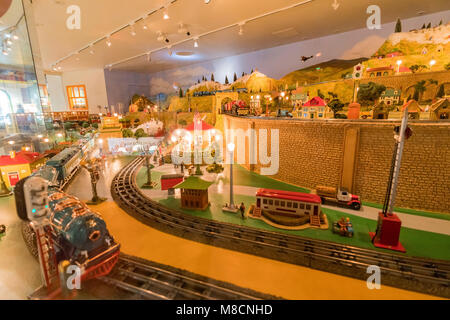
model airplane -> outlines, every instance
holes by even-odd
[[[302,56],[301,58],[302,62],[306,62],[308,60],[313,58],[315,56],[308,56],[310,57]]]

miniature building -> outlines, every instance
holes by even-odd
[[[413,119],[415,120],[420,119],[423,112],[422,108],[419,106],[418,102],[414,100],[411,100],[406,103],[400,108],[400,111],[393,112],[389,112],[389,119],[401,119],[403,115],[403,113],[407,106],[408,109],[409,119]]]
[[[168,174],[166,175],[162,175],[161,178],[161,190],[167,190],[172,189],[178,184],[182,183],[184,179],[184,175],[182,174]]]
[[[388,88],[390,89],[386,89],[381,95],[379,99],[380,103],[383,102],[387,105],[391,105],[398,104],[400,101],[401,91],[396,89]]]
[[[389,76],[394,74],[394,68],[391,66],[386,66],[384,67],[370,68],[366,69],[366,77],[374,77]]]
[[[31,152],[21,151],[17,153],[11,150],[10,155],[6,155],[0,156],[0,171],[3,178],[8,188],[14,187],[19,180],[28,176],[43,164],[43,156],[36,152]]]
[[[100,132],[104,132],[121,130],[122,128],[122,126],[120,122],[119,121],[118,117],[103,117],[101,120],[101,127]]]
[[[403,56],[403,53],[399,51],[397,51],[390,53],[386,54],[386,58],[391,58],[401,56]]]
[[[198,141],[193,141],[194,144],[199,144],[197,145],[202,146],[202,149],[206,149],[215,136],[215,128],[204,121],[201,118],[199,114],[196,114],[192,123],[188,125],[185,129],[190,132],[194,133],[194,131],[199,131],[202,133],[195,136],[197,140]]]
[[[446,97],[439,100],[435,103],[431,105],[430,109],[431,113],[431,117],[432,119],[441,120],[446,120],[450,119],[450,97]]]
[[[195,176],[191,176],[181,183],[175,186],[174,185],[174,189],[181,189],[181,207],[184,209],[191,209],[206,210],[209,205],[208,193],[208,189],[214,182],[209,182]]]
[[[373,113],[372,118],[375,119],[388,119],[389,113],[389,109],[388,104],[383,101],[380,102],[374,106],[373,111],[372,109]]]
[[[314,97],[303,105],[301,110],[302,118],[313,119],[321,119],[326,118],[328,113],[329,113],[329,108],[327,107],[327,103],[322,99],[319,97]]]

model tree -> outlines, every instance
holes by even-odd
[[[402,32],[402,27],[400,19],[398,18],[395,28],[395,33],[399,33]]]
[[[431,22],[427,25],[427,29],[430,29],[432,27]]]
[[[424,80],[422,80],[418,82],[414,85],[414,92],[413,99],[417,101],[421,101],[423,93],[426,91],[426,85],[425,87],[426,81]]]
[[[179,97],[182,98],[183,96],[183,92],[182,88],[179,88]]]
[[[245,72],[242,72],[242,77],[246,76],[245,75]]]
[[[122,133],[123,138],[126,138],[133,137],[133,131],[129,129],[124,129],[123,128]]]
[[[225,84],[229,84],[229,81],[227,75],[225,78]]]
[[[143,137],[147,137],[147,135],[144,130],[145,129],[140,128],[138,129],[137,129],[134,135],[136,139],[137,138],[138,139]]]
[[[236,82],[237,80],[237,75],[235,72],[234,75],[233,82]]]
[[[444,84],[441,84],[439,87],[438,91],[436,95],[437,98],[441,98],[444,97],[445,93],[444,86]]]
[[[333,111],[334,117],[335,118],[336,118],[336,114],[343,109],[344,105],[340,100],[335,98],[336,99],[334,99],[328,103],[328,107]]]
[[[427,66],[423,65],[419,65],[418,64],[410,66],[410,71],[411,69],[412,73],[414,73],[423,69],[427,68]]]
[[[215,82],[215,78],[213,73],[211,76],[211,82]]]
[[[362,84],[360,85],[357,97],[358,101],[362,104],[370,104],[372,103],[379,98],[382,92],[386,90],[386,86],[372,82],[367,83],[369,84]]]
[[[426,27],[425,23],[424,23],[421,29],[425,29]]]
[[[97,188],[97,184],[100,178],[100,169],[99,162],[100,160],[91,159],[86,162],[81,164],[81,166],[87,170],[89,172],[91,180],[91,184],[92,192],[93,196],[91,200],[87,202],[87,204],[94,205],[100,204],[106,200],[105,198],[102,198],[98,196]]]

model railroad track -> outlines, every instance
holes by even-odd
[[[108,276],[98,279],[107,284],[120,289],[133,298],[156,300],[251,300],[274,299],[275,297],[259,293],[232,285],[207,278],[181,270],[151,262],[127,255],[121,254],[119,261],[111,273]]]
[[[368,266],[375,265],[381,269],[381,284],[450,298],[450,261],[419,258],[360,248],[336,243],[273,232],[195,217],[163,206],[145,196],[137,186],[135,176],[142,165],[143,158],[136,158],[119,172],[114,179],[111,186],[111,193],[116,202],[127,212],[144,223],[163,231],[194,240],[213,245],[266,257],[278,260],[366,280],[370,276],[367,272]]]

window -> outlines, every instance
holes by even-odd
[[[298,203],[293,203],[293,208],[297,209],[298,207]]]
[[[323,113],[319,113],[318,116],[319,117],[323,117]]]
[[[306,210],[311,210],[311,205],[306,205]]]
[[[305,205],[303,203],[301,204],[300,205],[300,209],[304,209]]]
[[[292,208],[292,202],[287,202],[287,206],[288,208]]]
[[[273,205],[273,200],[269,200],[269,205]]]
[[[285,207],[285,202],[283,201],[281,201],[280,204],[282,207]]]
[[[84,85],[77,85],[75,86],[67,86],[67,94],[69,102],[70,108],[70,109],[75,110],[84,109],[88,109],[88,104],[87,99],[86,90]]]
[[[279,206],[280,204],[281,203],[277,200],[275,200],[275,206]]]
[[[377,76],[381,76],[381,72],[377,72],[376,74]]]
[[[263,204],[267,204],[267,199],[263,199]]]

